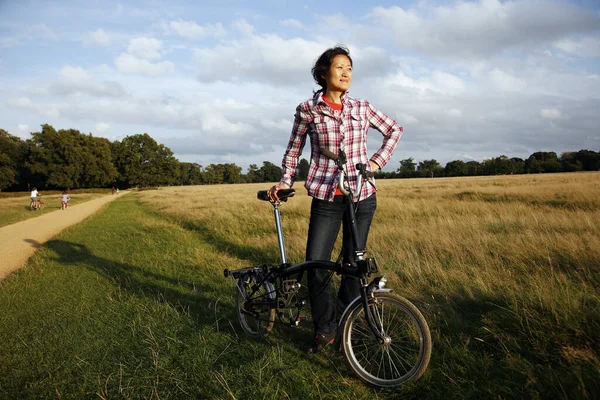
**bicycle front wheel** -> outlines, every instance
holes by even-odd
[[[242,328],[247,335],[253,337],[260,337],[265,336],[273,329],[275,318],[275,310],[270,304],[275,296],[275,290],[273,286],[270,282],[264,282],[258,287],[256,278],[252,275],[246,275],[239,278],[237,282],[238,290],[236,300],[236,308],[239,322]]]
[[[417,308],[407,299],[386,293],[375,293],[375,298],[370,301],[369,307],[373,318],[382,330],[384,342],[380,344],[369,327],[365,318],[362,302],[358,302],[349,314],[343,326],[343,348],[347,359],[351,368],[360,378],[366,382],[379,387],[393,387],[401,385],[409,381],[420,378],[428,366],[432,348],[430,331],[425,319]]]

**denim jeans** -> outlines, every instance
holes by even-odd
[[[311,208],[310,220],[306,254],[306,261],[323,260],[330,260],[340,227],[343,221],[343,261],[354,264],[353,255],[354,247],[350,227],[350,219],[346,210],[347,196],[336,196],[333,202],[313,198]],[[341,313],[352,300],[360,294],[360,285],[357,279],[342,277],[341,285],[338,294],[337,305],[332,300],[330,282],[323,286],[330,271],[319,269],[307,271],[309,293],[315,334],[326,334],[332,332],[336,326],[336,313]],[[372,219],[376,209],[376,193],[366,199],[359,202],[356,214],[356,223],[358,234],[358,243],[361,248],[365,248]]]

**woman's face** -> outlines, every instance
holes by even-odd
[[[349,89],[352,79],[352,65],[349,58],[344,55],[336,55],[333,59],[332,63],[327,73],[324,77],[327,83],[327,90],[332,91],[346,91]]]

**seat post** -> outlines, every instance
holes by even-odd
[[[280,214],[279,205],[278,203],[273,203],[275,220],[276,226],[277,227],[278,241],[280,249],[282,264],[283,264],[287,263],[285,251],[284,240],[282,231],[281,218]]]

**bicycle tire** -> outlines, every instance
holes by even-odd
[[[405,298],[387,293],[375,293],[375,299],[369,302],[370,311],[382,326],[384,335],[388,339],[385,344],[379,344],[366,322],[362,302],[358,302],[349,313],[343,325],[343,349],[350,367],[359,378],[368,383],[378,387],[395,387],[420,378],[428,366],[432,349],[431,336],[428,325],[420,311],[409,301]]]
[[[248,336],[256,338],[266,336],[273,328],[276,314],[275,309],[265,305],[259,305],[253,306],[251,302],[246,302],[244,298],[247,294],[252,292],[252,288],[256,285],[256,277],[252,275],[248,275],[238,278],[238,284],[239,288],[236,298],[236,307],[239,323],[243,330]],[[263,282],[260,288],[252,297],[253,300],[263,300],[274,299],[275,295],[275,291],[273,285],[269,282]],[[248,307],[247,311],[244,307]]]

